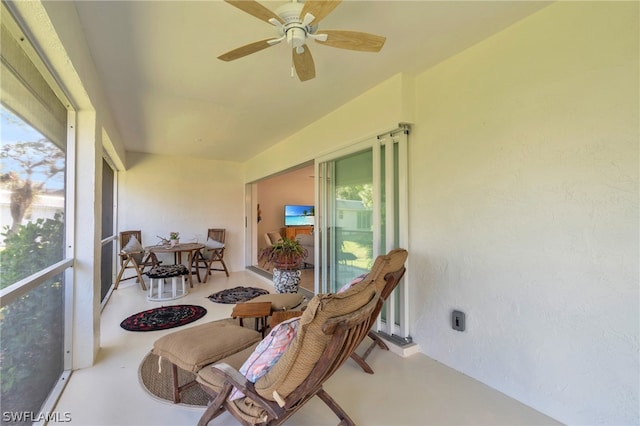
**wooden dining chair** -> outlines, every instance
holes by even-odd
[[[152,267],[160,263],[154,253],[146,252],[142,245],[141,230],[132,230],[130,231],[123,231],[119,233],[120,249],[119,255],[120,263],[120,270],[118,274],[113,289],[117,289],[120,282],[130,279],[136,278],[136,282],[139,282],[143,290],[147,290],[142,275],[146,267]],[[122,278],[126,269],[133,269],[136,274],[126,278]]]
[[[209,275],[211,275],[212,271],[223,271],[229,278],[229,273],[226,265],[224,261],[225,242],[226,232],[226,228],[208,228],[207,240],[204,249],[200,250],[194,257],[192,264],[192,268],[197,268],[198,276],[200,267],[204,268],[205,272],[204,277],[204,282],[206,283]],[[216,268],[212,267],[215,262],[219,262],[221,267]]]

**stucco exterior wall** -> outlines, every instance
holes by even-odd
[[[560,3],[544,9],[416,78],[416,124],[410,146],[411,254],[413,335],[424,353],[567,424],[638,424],[638,317],[638,3]],[[467,313],[467,331],[459,334],[448,327],[450,311],[455,308]]]

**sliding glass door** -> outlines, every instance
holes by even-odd
[[[321,164],[320,175],[326,185],[322,193],[325,222],[321,245],[327,249],[321,254],[326,257],[320,264],[324,266],[322,270],[325,280],[324,291],[335,292],[345,283],[369,270],[373,261],[373,233],[372,222],[373,216],[372,191],[373,185],[372,162],[372,151],[371,148]]]
[[[363,142],[340,152],[317,160],[318,192],[317,226],[319,231],[318,244],[320,267],[316,268],[316,292],[334,292],[354,278],[369,271],[376,257],[398,247],[406,248],[407,234],[407,141],[408,129],[400,128],[394,131]],[[385,305],[376,329],[386,334],[405,340],[409,337],[406,285],[403,281]]]

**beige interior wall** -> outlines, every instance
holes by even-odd
[[[314,183],[314,169],[312,164],[294,172],[287,173],[262,180],[257,183],[258,189],[258,199],[262,213],[262,219],[258,226],[258,244],[259,250],[267,245],[263,236],[266,232],[280,231],[284,224],[284,204],[314,205],[314,196],[315,192]]]
[[[180,242],[205,242],[208,228],[226,228],[225,263],[230,271],[244,270],[244,192],[243,169],[238,163],[209,160],[198,158],[156,155],[128,152],[129,168],[119,175],[119,230],[142,229],[143,245],[154,245],[160,240],[156,236],[167,238],[170,232],[175,231],[180,232]]]

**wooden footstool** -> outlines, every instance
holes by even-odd
[[[152,353],[167,360],[172,363],[172,368],[174,395],[174,403],[180,402],[180,392],[196,383],[195,380],[180,386],[178,382],[177,367],[195,373],[204,367],[256,344],[262,339],[262,333],[239,325],[232,319],[226,319],[207,323],[181,330],[165,335],[154,342]]]
[[[262,295],[261,295],[242,304],[262,303],[267,302],[271,303],[271,312],[291,310],[294,309],[300,309],[305,299],[300,293],[271,293]]]
[[[257,312],[264,313],[260,310],[265,309],[262,327],[260,330],[264,336],[269,328],[273,328],[271,324],[267,322],[267,317],[272,317],[274,313],[293,310],[300,311],[306,309],[306,300],[301,294],[295,293],[271,293],[262,295],[248,301],[236,305],[232,314],[233,318],[237,317],[233,314],[237,312],[241,314],[236,316],[241,319],[242,325],[242,312]],[[258,319],[256,319],[256,329],[258,329]],[[252,315],[257,318],[263,315]],[[251,305],[257,305],[253,309]]]
[[[267,301],[268,302],[248,303],[240,303],[235,305],[231,315],[232,318],[238,318],[240,326],[243,326],[243,319],[248,318],[255,318],[255,330],[261,332],[263,339],[267,328],[267,319],[271,314],[272,303]]]

